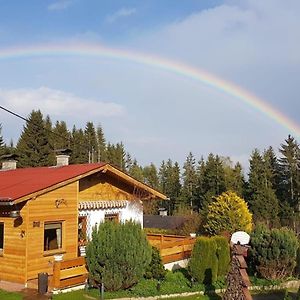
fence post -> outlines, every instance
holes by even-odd
[[[53,287],[58,289],[59,287],[60,289],[60,276],[61,262],[59,261],[54,261],[53,268]]]
[[[165,235],[161,234],[160,239],[160,249],[162,249],[163,248],[164,236]]]

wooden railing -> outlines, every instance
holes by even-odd
[[[80,257],[61,261],[55,261],[53,267],[53,289],[59,289],[63,288],[77,285],[84,284],[88,276],[88,272],[86,268],[86,263],[84,257]]]
[[[147,234],[147,236],[149,243],[159,249],[162,259],[162,261],[164,264],[177,261],[184,259],[190,258],[192,250],[194,246],[196,239],[188,236],[165,235],[159,234]]]

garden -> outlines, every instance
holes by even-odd
[[[86,252],[86,260],[89,273],[88,285],[82,290],[59,294],[51,296],[56,300],[71,299],[100,299],[100,290],[104,288],[104,298],[108,299],[119,298],[132,298],[173,295],[177,299],[181,299],[184,295],[186,300],[191,299],[222,299],[222,293],[226,288],[226,277],[230,269],[231,256],[229,238],[232,233],[238,230],[248,232],[251,236],[247,260],[248,272],[252,286],[258,287],[256,291],[252,291],[253,299],[291,300],[300,299],[300,295],[296,287],[288,291],[283,284],[290,280],[298,280],[300,269],[298,238],[292,230],[285,228],[270,228],[263,224],[257,224],[253,226],[252,217],[244,200],[230,191],[219,196],[208,207],[206,221],[203,226],[205,234],[197,237],[187,268],[170,271],[164,269],[159,250],[149,244],[146,234],[139,224],[128,222],[122,224],[114,222],[105,222],[94,228],[91,239],[87,245]],[[5,294],[0,290],[0,299],[23,299],[16,294]]]
[[[251,284],[262,289],[261,293],[280,285],[291,279],[297,279],[299,273],[298,250],[298,239],[294,232],[286,228],[270,228],[263,224],[258,224],[254,227],[252,221],[252,217],[244,200],[231,191],[218,196],[208,207],[206,221],[203,227],[206,234],[197,237],[187,268],[173,271],[166,271],[163,266],[159,251],[148,243],[145,232],[141,229],[139,225],[131,222],[120,224],[113,222],[107,222],[94,229],[91,240],[87,247],[87,263],[89,271],[89,288],[68,294],[73,299],[83,299],[83,294],[95,298],[99,297],[102,283],[105,289],[104,298],[145,297],[178,294],[196,293],[189,299],[221,299],[221,291],[226,289],[226,276],[230,268],[230,246],[228,238],[234,231],[241,230],[251,233],[251,238],[247,261]],[[269,292],[272,296],[256,294],[253,299],[277,299],[298,299],[297,291],[288,293],[285,289],[281,291],[275,291]],[[67,299],[65,294],[58,294],[53,299]]]

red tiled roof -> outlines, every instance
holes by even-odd
[[[0,202],[7,202],[15,200],[25,196],[42,190],[76,177],[97,169],[103,167],[107,163],[96,163],[94,164],[88,164],[72,165],[56,167],[45,167],[23,168],[12,170],[0,170]]]

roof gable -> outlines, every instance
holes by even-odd
[[[166,199],[166,196],[146,185],[138,181],[121,171],[113,167],[106,163],[96,163],[92,164],[71,165],[56,167],[47,167],[23,168],[12,170],[0,171],[0,202],[20,202],[45,192],[75,181],[94,173],[102,171],[103,172],[109,172],[125,181],[162,199]]]

